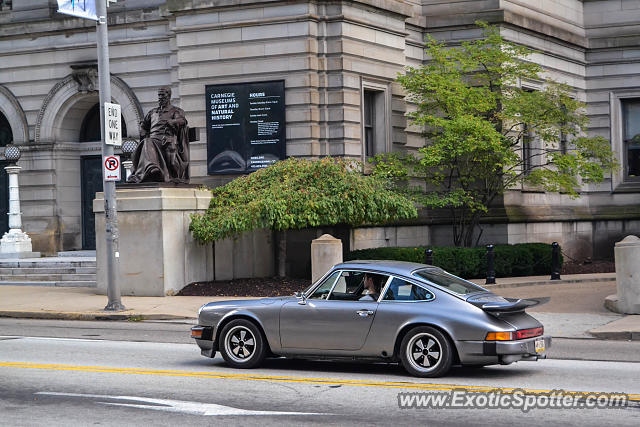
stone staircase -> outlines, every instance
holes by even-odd
[[[71,287],[96,287],[96,262],[95,257],[80,257],[58,256],[60,257],[13,259],[0,260],[0,285],[27,286],[48,286]]]

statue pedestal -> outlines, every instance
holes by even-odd
[[[206,211],[212,195],[208,191],[186,186],[143,184],[145,185],[118,186],[116,193],[119,235],[119,266],[121,296],[162,296],[175,294],[189,283],[213,280],[213,252],[212,245],[202,245],[195,241],[189,231],[190,214]],[[104,193],[97,193],[93,205],[95,215],[97,255],[97,288],[99,293],[107,294],[106,273],[107,265],[105,232]]]

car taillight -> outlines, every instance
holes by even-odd
[[[538,328],[534,328],[519,330],[515,332],[515,339],[523,339],[535,337],[542,335],[544,330],[543,327],[536,327]]]
[[[485,340],[488,341],[503,341],[518,340],[522,339],[531,338],[543,335],[543,327],[539,327],[537,328],[532,328],[528,329],[518,330],[514,332],[491,332],[487,333]]]
[[[486,337],[485,340],[490,341],[509,341],[513,339],[512,336],[512,332],[489,332]]]

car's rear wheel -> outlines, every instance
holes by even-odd
[[[410,330],[404,337],[401,343],[400,350],[400,358],[405,369],[412,375],[422,377],[437,377],[445,375],[449,370],[452,364],[452,348],[450,343],[446,336],[441,332],[434,328],[426,326],[421,326]]]
[[[225,361],[231,366],[235,368],[251,368],[259,366],[264,359],[266,354],[266,345],[262,334],[259,328],[253,322],[243,319],[236,319],[228,323],[221,332],[220,337],[221,344],[219,347],[220,352]]]

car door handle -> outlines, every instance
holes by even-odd
[[[359,316],[364,317],[366,317],[374,314],[375,313],[371,310],[370,310],[362,309],[364,310],[359,310],[356,312]]]

